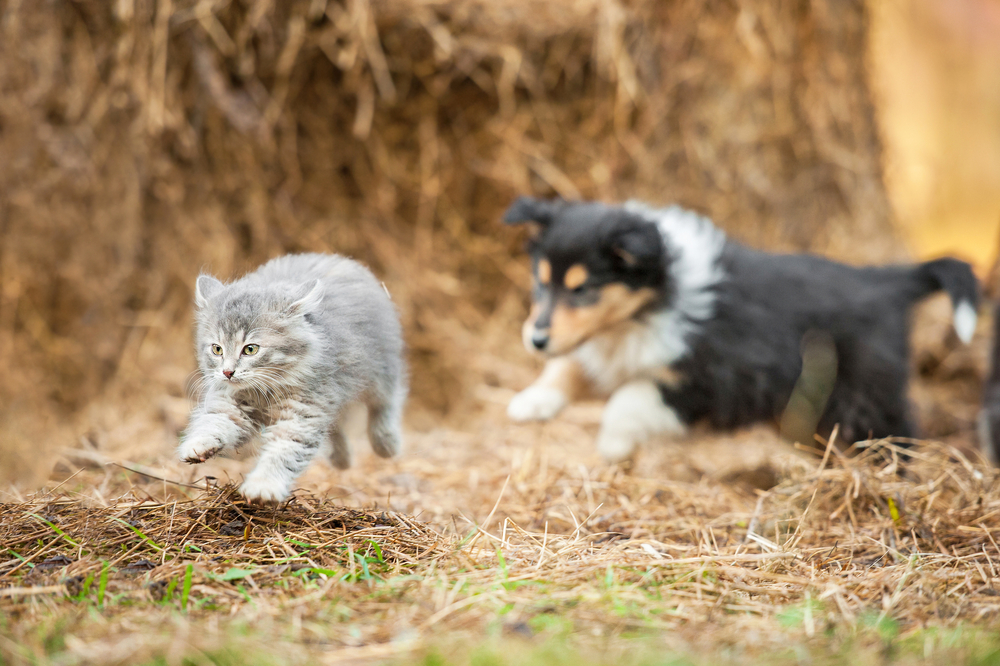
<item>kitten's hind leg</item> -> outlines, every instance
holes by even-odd
[[[332,447],[330,458],[333,465],[337,468],[342,470],[347,469],[351,466],[351,450],[348,442],[339,423],[332,425],[329,433],[329,437]]]
[[[369,438],[373,451],[382,458],[389,458],[395,456],[401,451],[402,445],[401,425],[403,406],[406,396],[406,388],[400,383],[384,393],[373,393],[366,402],[368,407],[368,430]]]

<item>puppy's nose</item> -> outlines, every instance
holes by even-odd
[[[231,379],[233,375],[236,371],[234,370],[223,369],[223,374],[227,379]]]
[[[549,340],[549,335],[546,333],[538,331],[535,331],[532,335],[531,341],[535,348],[539,350],[544,350]]]

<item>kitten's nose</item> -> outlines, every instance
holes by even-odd
[[[549,340],[549,336],[546,332],[536,331],[532,335],[531,340],[536,349],[540,350],[544,350]]]
[[[234,370],[223,369],[223,374],[227,379],[231,379],[233,375],[236,371]]]

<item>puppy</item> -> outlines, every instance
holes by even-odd
[[[906,395],[909,366],[908,332],[911,305],[942,288],[952,297],[957,337],[968,343],[975,329],[979,287],[969,265],[950,257],[921,264],[855,268],[810,255],[778,255],[755,251],[730,240],[710,220],[678,207],[657,209],[635,201],[620,206],[591,202],[546,201],[523,197],[514,202],[503,217],[506,224],[534,223],[540,228],[529,246],[534,274],[533,308],[522,329],[525,347],[550,357],[539,379],[512,399],[507,412],[514,421],[546,420],[556,416],[586,382],[610,398],[603,413],[597,449],[608,462],[631,458],[638,444],[656,433],[682,434],[695,422],[704,421],[721,430],[780,418],[802,369],[801,343],[806,334],[818,333],[832,341],[837,357],[836,377],[816,430],[828,434],[837,423],[845,440],[916,434]]]

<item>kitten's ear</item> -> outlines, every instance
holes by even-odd
[[[209,275],[204,274],[199,276],[196,282],[195,295],[195,303],[198,308],[204,308],[207,304],[210,298],[224,288],[224,284],[215,278]]]
[[[325,293],[325,289],[320,279],[312,281],[301,286],[297,291],[297,297],[288,308],[287,311],[291,316],[304,315],[315,310],[320,305]]]
[[[532,197],[521,196],[507,210],[503,217],[503,222],[508,225],[515,225],[527,222],[534,222],[544,228],[550,224],[556,214],[564,205],[563,200],[554,200],[550,201],[537,199]]]

